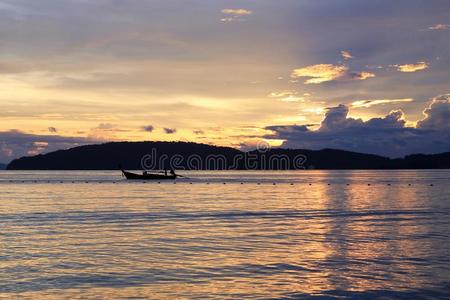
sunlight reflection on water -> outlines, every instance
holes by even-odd
[[[450,259],[447,252],[450,247],[450,171],[342,171],[268,172],[184,172],[190,178],[173,183],[156,183],[126,182],[115,172],[0,172],[0,220],[1,224],[0,297],[61,298],[239,298],[249,296],[256,298],[306,298],[316,296],[327,296],[351,298],[414,298],[426,296],[441,298],[450,293]]]

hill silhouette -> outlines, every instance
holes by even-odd
[[[414,154],[401,159],[391,159],[377,155],[365,154],[333,149],[313,150],[276,148],[263,152],[255,151],[245,152],[232,148],[185,142],[113,142],[103,144],[82,146],[29,157],[24,157],[14,160],[7,166],[7,170],[116,170],[120,164],[123,168],[132,170],[142,169],[142,161],[146,163],[146,169],[162,169],[167,168],[203,170],[214,169],[267,169],[297,169],[301,167],[309,169],[431,169],[450,168],[450,152],[433,155]]]

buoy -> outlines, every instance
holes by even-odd
[[[259,185],[260,185],[260,183],[256,183]]]
[[[295,184],[292,183],[289,185],[293,186]]]
[[[389,183],[386,185],[391,186],[391,184]]]
[[[329,183],[326,185],[330,186],[332,184]]]
[[[243,182],[239,183],[242,185],[243,185]]]
[[[188,183],[192,185],[192,182]]]
[[[309,187],[310,186],[313,184],[309,183]]]
[[[370,182],[369,184],[366,185],[371,186]]]
[[[430,186],[435,186],[432,184],[430,184]]]
[[[351,184],[348,183],[345,185],[349,186]]]
[[[276,183],[273,183],[273,185],[276,185]]]

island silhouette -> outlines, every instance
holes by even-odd
[[[246,152],[230,147],[222,147],[204,144],[188,142],[112,142],[101,144],[81,146],[65,150],[60,150],[45,154],[15,159],[7,166],[7,170],[117,170],[119,165],[126,169],[135,170],[144,169],[143,162],[146,169],[169,169],[175,167],[168,162],[176,159],[176,169],[193,170],[226,170],[230,169],[241,170],[281,170],[304,169],[336,170],[379,169],[441,169],[450,168],[450,152],[430,155],[420,154],[409,155],[403,158],[393,159],[376,155],[332,149],[315,150],[274,148],[263,151],[254,150]]]

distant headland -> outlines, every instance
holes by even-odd
[[[392,159],[380,156],[333,149],[313,150],[277,148],[245,152],[229,147],[221,147],[203,144],[186,142],[112,142],[103,144],[82,146],[35,156],[25,157],[13,160],[7,167],[8,170],[116,170],[120,164],[125,169],[156,169],[173,168],[191,170],[225,170],[229,169],[242,170],[319,169],[323,170],[382,169],[450,169],[450,152],[432,155],[416,154],[397,159]]]

